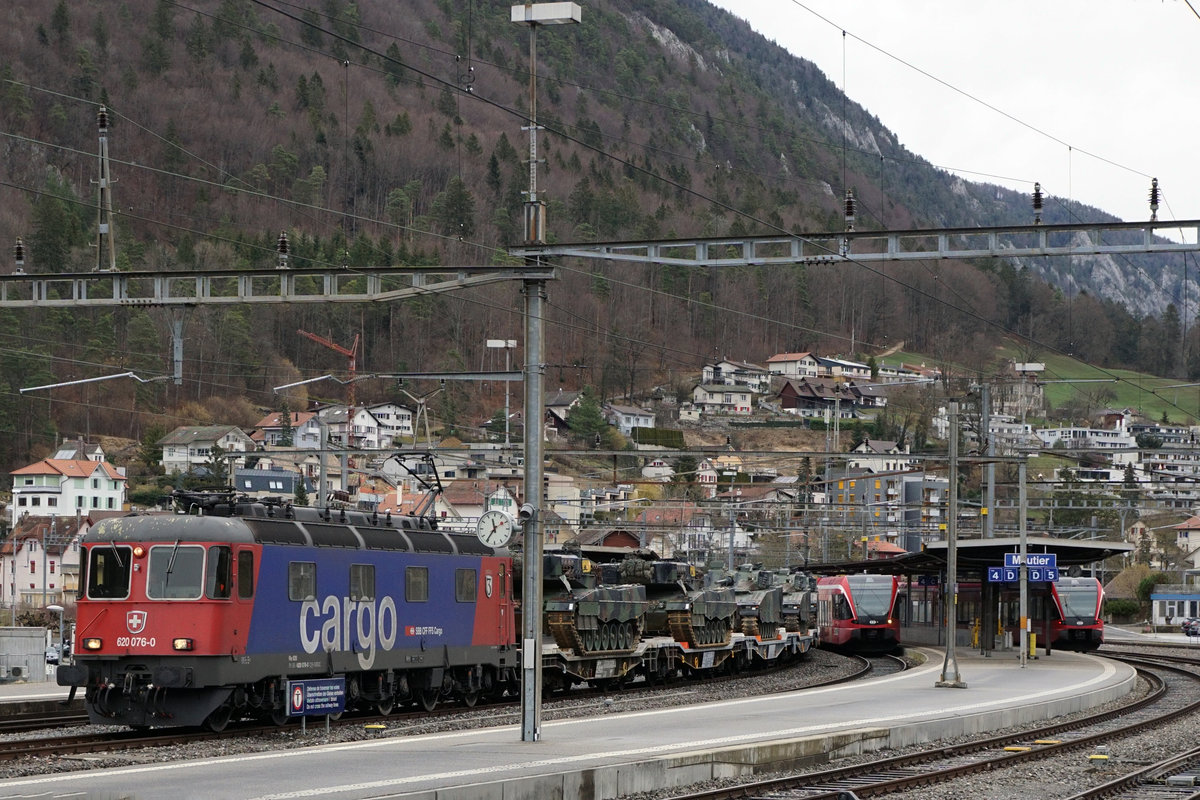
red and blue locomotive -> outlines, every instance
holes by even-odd
[[[374,708],[386,714],[396,703],[415,702],[430,710],[442,698],[473,704],[479,697],[513,687],[519,679],[511,561],[472,537],[440,531],[426,518],[251,503],[225,494],[191,496],[189,514],[129,516],[101,521],[83,539],[74,664],[58,667],[58,684],[83,689],[92,722],[135,726],[200,725],[221,730],[232,718],[257,717],[283,723],[287,718],[287,680],[344,676],[347,707]]]
[[[817,581],[817,623],[820,643],[823,647],[866,653],[883,653],[897,650],[900,646],[900,623],[897,605],[899,594],[899,582],[895,576],[859,573],[855,574],[823,577]]]

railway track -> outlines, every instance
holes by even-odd
[[[1139,672],[1154,688],[1142,700],[1111,711],[1024,732],[988,738],[850,766],[672,796],[674,800],[724,800],[728,798],[754,798],[764,800],[844,800],[848,797],[868,798],[943,783],[967,775],[986,772],[1087,748],[1098,748],[1112,740],[1200,711],[1200,700],[1196,700],[1200,683],[1200,675],[1174,664],[1175,658],[1120,656],[1136,666]],[[1117,796],[1106,794],[1080,794],[1079,798]],[[1189,793],[1170,795],[1177,798],[1193,796]],[[1195,666],[1196,662],[1183,657],[1186,663]]]
[[[215,739],[267,735],[300,727],[296,721],[284,726],[246,722],[232,725],[219,734],[195,729],[166,729],[138,732],[125,730],[62,736],[51,736],[0,742],[0,761],[32,757],[53,757],[65,755],[166,747],[178,744]],[[616,690],[584,689],[573,691],[568,696],[556,695],[545,699],[546,714],[581,706],[592,709],[642,703],[642,692],[658,692],[660,696],[679,695],[679,702],[700,701],[703,688],[764,675],[774,670],[758,670],[753,672],[708,677],[691,681],[677,680],[664,685],[651,686],[639,681]],[[330,723],[339,728],[384,724],[391,728],[409,725],[417,728],[431,720],[467,714],[483,715],[488,724],[512,723],[520,712],[516,698],[471,708],[443,706],[427,712],[416,708],[384,715],[351,714]],[[854,658],[857,667],[848,674],[806,684],[803,688],[815,688],[896,672],[908,666],[898,657]],[[40,724],[32,717],[24,721],[27,730],[66,725],[56,717]],[[307,723],[310,728],[324,728],[324,718],[315,718]],[[780,669],[803,667],[801,662]],[[87,724],[84,716],[77,718],[80,724]]]

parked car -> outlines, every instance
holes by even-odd
[[[1200,636],[1200,618],[1192,617],[1184,619],[1180,624],[1182,632],[1189,636]]]
[[[52,645],[46,649],[45,654],[46,664],[58,664],[60,660],[60,650],[58,645]]]

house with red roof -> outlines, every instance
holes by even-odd
[[[73,517],[93,511],[126,511],[126,478],[124,470],[104,461],[50,458],[13,471],[13,500],[10,506],[10,522],[14,525],[19,518],[25,515],[56,517]]]

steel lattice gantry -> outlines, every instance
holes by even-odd
[[[874,262],[914,260],[1033,257],[1192,252],[1200,250],[1200,220],[1166,222],[1124,222],[886,231],[855,231],[747,237],[538,245],[508,248],[510,255],[527,258],[570,257],[687,266],[728,266]],[[1158,231],[1179,232],[1182,239],[1188,231],[1192,241],[1175,242],[1158,235]]]
[[[516,266],[426,267],[327,267],[219,269],[211,270],[62,273],[13,273],[0,276],[0,307],[168,306],[181,307],[218,304],[309,303],[355,303],[392,301],[512,280],[553,278],[553,269],[522,265]]]

